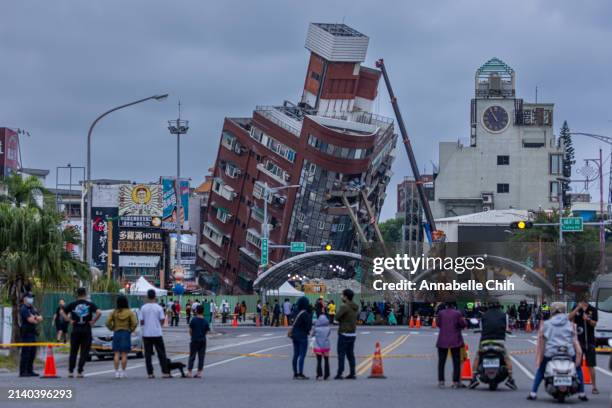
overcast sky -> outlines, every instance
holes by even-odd
[[[22,139],[23,166],[50,169],[49,187],[55,185],[55,168],[66,164],[85,166],[86,135],[90,122],[100,113],[116,105],[158,93],[171,93],[167,102],[150,102],[115,113],[101,121],[94,132],[92,176],[147,181],[175,173],[175,139],[168,135],[166,120],[176,118],[179,97],[183,105],[183,118],[190,120],[190,130],[183,143],[182,172],[198,184],[213,164],[224,116],[249,116],[256,105],[295,101],[300,97],[309,53],[303,48],[308,22],[344,22],[371,37],[366,65],[384,56],[421,168],[429,172],[437,159],[438,141],[468,140],[470,99],[473,95],[474,71],[489,58],[498,56],[517,71],[517,95],[531,101],[538,85],[540,101],[556,103],[555,132],[566,119],[573,130],[612,135],[612,68],[612,2],[605,0],[432,1],[428,2],[372,0],[362,1],[311,0],[307,2],[250,0],[236,1],[53,1],[1,2],[0,11],[0,126],[28,129],[32,137]],[[395,184],[410,172],[404,152],[399,150],[382,219],[395,214]],[[579,159],[597,156],[598,142],[575,138]],[[386,92],[381,82],[376,113],[393,116]],[[610,149],[602,144],[606,157]]]

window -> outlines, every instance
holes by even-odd
[[[311,78],[317,81],[321,81],[320,80],[321,77],[319,73],[313,71],[312,73],[311,71]]]
[[[284,179],[284,175],[285,173],[282,168],[281,168],[273,162],[269,160],[268,159],[265,163],[265,169],[269,172],[273,174],[275,176],[281,179]]]
[[[507,155],[498,155],[497,158],[497,165],[509,165],[509,156]]]
[[[560,192],[559,185],[560,183],[557,181],[552,181],[551,180],[549,189],[550,195],[550,201],[554,202],[558,202]]]
[[[550,174],[553,175],[562,175],[563,171],[563,155],[561,154],[551,154],[550,157]]]
[[[240,176],[241,174],[239,167],[238,167],[232,163],[227,163],[225,167],[225,174],[230,177],[232,178],[236,178]]]
[[[225,223],[231,218],[231,215],[226,208],[218,207],[216,213],[216,218],[222,222]]]
[[[266,134],[257,128],[253,127],[250,133],[251,137],[274,152],[287,160],[292,163],[295,161],[296,152],[292,149],[270,136]]]
[[[222,131],[222,145],[230,150],[233,150],[235,146],[236,142],[236,137],[230,133],[226,131]]]
[[[259,234],[254,230],[253,229],[249,229],[248,231],[247,229],[246,239],[247,241],[258,248],[262,247],[261,246],[261,239]]]
[[[252,192],[253,197],[257,198],[258,199],[263,199],[264,195],[264,186],[262,182],[256,181],[253,188],[253,194]],[[272,196],[270,193],[267,198],[268,203],[272,203]]]
[[[325,227],[325,222],[323,221],[318,221],[318,225],[317,223],[318,229],[323,230]]]
[[[497,186],[497,193],[509,193],[509,184],[507,183],[498,183]]]

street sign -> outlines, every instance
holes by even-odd
[[[268,264],[268,255],[269,243],[268,238],[261,238],[261,258],[260,263],[263,267],[264,266]]]
[[[290,251],[293,252],[306,252],[306,242],[291,242],[290,247]]]
[[[561,218],[561,228],[563,232],[582,232],[583,230],[583,219],[580,217],[569,217],[565,218]]]

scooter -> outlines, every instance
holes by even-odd
[[[488,343],[490,344],[483,345],[479,351],[478,366],[476,369],[479,380],[483,383],[488,384],[490,390],[495,391],[499,384],[503,382],[508,376],[508,372],[505,361],[504,354],[504,347],[495,343]]]
[[[576,393],[578,390],[579,385],[577,377],[575,361],[568,353],[566,347],[561,347],[558,354],[554,355],[550,361],[546,365],[544,376],[544,380],[547,393],[560,402],[564,402],[566,398]]]

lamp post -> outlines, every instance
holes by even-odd
[[[140,103],[151,100],[155,100],[160,101],[167,98],[168,94],[161,94],[159,95],[155,95],[118,106],[115,107],[101,114],[94,120],[90,126],[87,137],[87,152],[86,177],[87,205],[87,214],[86,223],[84,226],[84,230],[86,234],[86,239],[84,243],[86,247],[87,262],[91,267],[92,261],[92,239],[91,226],[92,216],[91,212],[92,208],[92,196],[91,173],[91,142],[93,129],[100,120],[111,113]]]
[[[168,121],[168,129],[172,135],[176,135],[177,139],[177,167],[175,184],[176,202],[176,244],[175,248],[176,256],[176,268],[182,268],[181,263],[181,252],[182,248],[181,239],[181,234],[182,224],[181,219],[182,199],[180,180],[180,136],[186,134],[189,128],[189,122],[180,118],[180,100],[178,106],[179,107],[177,119]]]

